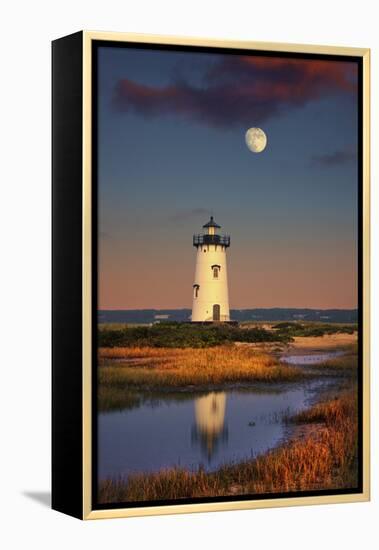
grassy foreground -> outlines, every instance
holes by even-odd
[[[138,474],[129,476],[128,480],[118,479],[110,479],[102,481],[99,488],[99,499],[101,503],[165,500],[245,494],[255,494],[330,489],[351,488],[357,485],[357,410],[356,391],[352,391],[327,402],[319,404],[291,418],[289,422],[308,426],[307,434],[301,439],[294,438],[288,443],[260,457],[237,464],[227,465],[214,472],[208,473],[201,469],[195,472],[179,468],[169,469],[150,474]]]
[[[134,389],[146,391],[162,389],[214,387],[221,384],[246,383],[257,381],[264,382],[286,382],[302,380],[308,375],[304,370],[279,363],[274,357],[257,351],[250,347],[242,346],[219,346],[211,349],[135,348],[103,348],[99,350],[99,401],[101,410],[117,407],[118,403],[127,400],[128,392]]]
[[[149,348],[145,347],[103,348],[99,349],[99,366],[98,370],[99,380],[98,393],[100,410],[107,410],[137,406],[141,399],[135,390],[145,392],[163,390],[188,389],[202,389],[230,384],[247,384],[257,382],[273,383],[296,382],[320,375],[320,371],[331,372],[336,376],[354,377],[357,366],[357,357],[354,350],[345,355],[326,362],[314,368],[310,367],[306,369],[280,363],[276,357],[250,346],[240,345],[228,345],[209,348],[184,349],[180,348]]]

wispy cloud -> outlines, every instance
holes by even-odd
[[[206,217],[211,215],[211,211],[207,209],[203,208],[194,208],[192,209],[185,209],[179,210],[171,215],[169,218],[169,220],[174,222],[194,219],[202,216],[206,218]]]
[[[357,157],[357,153],[352,150],[338,150],[333,152],[319,155],[314,155],[312,158],[312,162],[321,166],[329,167],[334,166],[342,165],[351,162],[355,161]]]
[[[339,94],[355,94],[357,90],[357,69],[355,63],[337,61],[282,58],[258,56],[225,56],[204,74],[202,86],[195,86],[185,79],[174,81],[165,86],[148,86],[126,78],[119,80],[114,90],[113,105],[119,112],[134,112],[146,117],[152,117],[164,114],[175,114],[187,117],[209,126],[221,127],[242,126],[249,124],[258,124],[290,108],[296,108],[321,97]]]

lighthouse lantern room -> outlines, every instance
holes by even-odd
[[[230,236],[217,234],[217,230],[221,228],[214,220],[212,215],[209,221],[203,226],[204,232],[193,236],[193,245],[197,248],[195,278],[193,286],[193,291],[192,322],[229,322],[230,318],[228,292],[226,250],[230,245]]]

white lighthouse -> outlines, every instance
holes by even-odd
[[[210,221],[203,226],[206,232],[193,236],[193,244],[197,250],[195,277],[193,288],[192,322],[226,322],[230,320],[227,274],[226,249],[230,246],[230,236],[221,235],[216,232],[220,227],[214,220],[212,215]]]

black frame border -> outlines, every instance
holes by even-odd
[[[82,360],[83,341],[82,336],[82,264],[83,258],[82,235],[82,210],[83,206],[82,185],[83,157],[82,153],[83,129],[83,32],[78,32],[52,42],[52,419],[52,470],[52,508],[81,519],[83,515],[82,503],[83,483],[82,443],[83,439]]]

